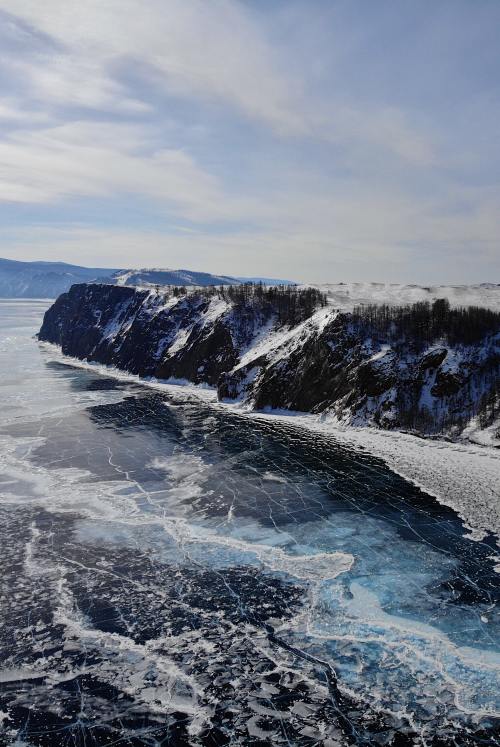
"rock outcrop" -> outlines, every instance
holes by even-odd
[[[217,387],[219,399],[240,402],[253,409],[274,408],[318,413],[328,411],[344,423],[376,425],[383,428],[412,430],[425,435],[439,433],[458,435],[474,417],[486,424],[496,416],[500,390],[500,329],[489,329],[472,343],[450,345],[443,339],[424,342],[369,330],[355,316],[327,307],[308,309],[296,322],[284,321],[280,301],[251,295],[235,303],[223,290],[167,296],[163,293],[124,286],[80,284],[58,298],[46,314],[38,339],[59,345],[66,355],[115,366],[137,375],[162,379],[181,379]]]

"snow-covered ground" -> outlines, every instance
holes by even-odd
[[[313,284],[327,294],[328,300],[332,305],[343,310],[351,310],[354,306],[364,304],[377,304],[404,305],[422,301],[427,301],[431,302],[437,298],[447,298],[452,306],[477,306],[500,310],[500,284],[486,283],[471,285],[446,285],[424,286],[405,284],[398,284],[374,283],[345,283]]]

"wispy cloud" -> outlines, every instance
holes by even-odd
[[[109,0],[105,3],[92,0],[83,3],[72,0],[48,0],[42,4],[33,0],[1,0],[0,6],[13,13],[11,24],[19,17],[33,29],[33,34],[43,32],[44,38],[52,41],[30,60],[16,61],[17,70],[25,79],[34,98],[44,101],[123,111],[148,110],[148,104],[135,98],[139,91],[129,92],[113,77],[118,65],[126,61],[149,66],[157,82],[169,93],[185,98],[222,101],[285,135],[304,135],[334,140],[357,139],[381,145],[410,160],[429,158],[430,146],[395,107],[359,107],[337,100],[324,101],[307,97],[307,77],[287,74],[287,50],[274,48],[250,13],[240,4],[226,0],[210,3],[199,0],[149,0],[146,6],[139,0]]]
[[[492,177],[499,164],[492,118],[500,109],[494,102],[491,57],[497,55],[488,26],[500,13],[477,11],[476,24],[482,35],[480,69],[463,74],[464,87],[454,91],[453,63],[461,59],[460,39],[466,40],[471,9],[462,2],[453,5],[458,26],[452,41],[444,32],[448,25],[447,1],[434,19],[403,6],[394,14],[383,0],[377,10],[353,3],[324,4],[322,0],[272,5],[245,3],[234,0],[85,0],[0,0],[3,85],[0,101],[0,205],[7,231],[0,238],[5,254],[28,250],[27,235],[35,251],[67,254],[88,247],[89,236],[110,256],[120,250],[125,256],[118,264],[135,264],[133,245],[143,247],[141,263],[159,260],[160,245],[173,256],[190,254],[193,263],[208,269],[226,252],[236,273],[250,255],[255,265],[281,275],[280,263],[290,264],[306,278],[321,274],[321,267],[348,268],[366,278],[381,260],[407,275],[431,249],[448,260],[452,246],[475,246],[489,268],[500,237],[499,194]],[[115,205],[114,227],[106,227],[102,209],[93,217],[84,209],[86,228],[74,224],[79,202],[97,199]],[[144,213],[141,232],[129,220],[129,204],[134,198],[155,217],[148,231]],[[50,224],[56,207],[60,218],[74,228],[54,229],[53,244],[44,244],[37,226]],[[18,225],[20,205],[32,206],[26,231]],[[124,201],[120,225],[116,227],[116,201]],[[443,28],[443,44],[436,43],[436,28]],[[306,250],[312,262],[303,262],[300,254]],[[419,86],[426,85],[428,103]]]
[[[244,8],[226,0],[208,4],[200,0],[150,0],[146,5],[138,0],[109,0],[105,3],[92,0],[86,2],[50,0],[42,4],[28,0],[2,0],[0,6],[12,14],[12,24],[18,18],[54,42],[57,54],[45,49],[23,68],[34,95],[78,103],[79,97],[87,106],[121,105],[124,92],[113,77],[113,66],[126,59],[149,65],[158,75],[157,80],[171,93],[184,97],[214,98],[226,101],[251,116],[265,121],[286,132],[303,132],[305,118],[297,110],[289,79],[275,70],[272,47],[265,42],[259,29]],[[45,67],[41,70],[37,63],[45,57]]]
[[[130,125],[87,122],[78,121],[67,124],[34,130],[20,130],[7,137],[0,144],[0,162],[2,166],[2,178],[0,182],[0,201],[44,203],[76,196],[107,196],[122,193],[136,193],[175,205],[181,215],[194,220],[209,220],[224,215],[224,205],[221,192],[215,179],[198,167],[191,157],[181,150],[161,148],[145,155],[144,150],[148,145],[148,132]]]

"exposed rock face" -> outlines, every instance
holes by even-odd
[[[431,371],[438,368],[442,364],[446,357],[448,353],[447,349],[438,347],[430,351],[422,357],[420,367],[422,372]]]
[[[437,371],[434,384],[431,388],[431,394],[436,397],[443,397],[457,394],[460,390],[464,383],[463,377],[459,374],[448,371],[440,370]]]
[[[60,345],[64,354],[82,359],[112,365],[138,375],[162,378],[183,378],[195,383],[207,383],[215,387],[222,373],[237,365],[241,349],[250,342],[272,312],[270,308],[234,308],[224,300],[196,294],[168,298],[160,293],[123,286],[88,284],[73,285],[69,292],[61,295],[46,313],[38,339]]]
[[[500,331],[468,346],[427,345],[424,349],[409,339],[393,344],[379,336],[362,333],[349,313],[339,313],[330,307],[321,309],[299,324],[290,327],[279,322],[276,308],[271,304],[250,299],[242,303],[229,302],[227,297],[198,293],[168,298],[161,293],[128,287],[81,284],[62,295],[46,313],[39,338],[60,345],[64,354],[119,367],[135,374],[163,379],[175,378],[217,386],[219,399],[241,402],[254,409],[275,408],[313,412],[330,411],[344,422],[413,430],[423,433],[459,433],[480,410],[481,402],[498,390],[500,374]]]

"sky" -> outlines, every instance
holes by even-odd
[[[42,0],[0,0],[0,256],[24,260],[57,260],[102,267],[178,267],[235,275],[266,275],[308,282],[500,283],[500,0]]]

